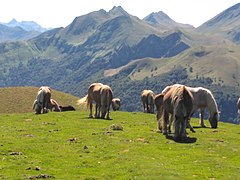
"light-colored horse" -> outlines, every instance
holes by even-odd
[[[52,111],[53,110],[57,112],[61,112],[61,107],[60,109],[59,105],[56,100],[52,99],[50,99],[50,110]]]
[[[143,112],[148,113],[154,113],[154,101],[155,95],[153,91],[151,90],[143,90],[141,93],[141,99],[143,106]]]
[[[35,113],[38,114],[44,113],[48,112],[48,108],[49,110],[51,106],[50,100],[51,98],[51,88],[47,86],[43,86],[39,88],[36,99],[33,104],[33,110],[35,110]]]
[[[111,103],[113,98],[113,94],[111,88],[107,85],[105,85],[101,83],[94,83],[90,85],[88,89],[88,94],[83,98],[78,101],[78,104],[82,104],[83,102],[87,102],[87,107],[91,109],[90,110],[89,117],[91,118],[93,117],[92,112],[93,102],[95,102],[96,103],[95,108],[95,118],[100,118],[100,114],[101,116],[101,118],[105,118],[110,119],[109,112]],[[101,111],[101,115],[100,113]]]
[[[120,108],[121,107],[121,103],[120,98],[113,98],[112,101],[112,105],[113,111],[118,111]]]
[[[218,107],[215,99],[213,95],[210,90],[202,87],[190,87],[186,86],[187,89],[192,93],[194,101],[193,102],[193,109],[192,114],[197,110],[199,109],[200,111],[200,125],[203,127],[205,127],[204,122],[204,112],[207,107],[209,114],[209,121],[212,129],[213,128],[217,128],[218,123],[220,115],[219,114]],[[165,93],[174,86],[182,86],[179,84],[175,84],[171,86],[167,86],[162,92],[163,93]]]
[[[237,105],[238,110],[238,114],[240,114],[240,98],[238,98]]]
[[[184,86],[175,86],[177,87],[173,87],[168,91],[164,94],[162,93],[156,96],[155,101],[155,102],[157,109],[157,113],[158,127],[160,131],[163,131],[163,135],[164,134],[168,135],[169,131],[168,133],[169,128],[167,127],[169,124],[169,115],[171,114],[173,118],[174,128],[174,137],[176,141],[177,141],[181,140],[187,137],[186,132],[186,123],[191,116],[192,111],[193,107],[193,98],[191,92]]]

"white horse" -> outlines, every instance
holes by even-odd
[[[141,93],[141,100],[143,105],[143,109],[144,113],[154,113],[154,101],[155,95],[153,91],[151,90],[143,90]]]
[[[197,110],[199,109],[200,111],[200,125],[203,127],[205,127],[204,122],[204,112],[207,107],[209,114],[209,118],[208,118],[212,129],[213,128],[217,128],[218,122],[220,117],[217,104],[215,99],[213,95],[210,90],[202,87],[185,87],[192,93],[193,97],[193,109],[192,114]],[[180,84],[175,84],[171,86],[167,86],[162,92],[164,94],[171,89],[172,86],[180,86]]]
[[[43,86],[39,88],[38,93],[36,99],[33,104],[33,111],[34,109],[36,114],[47,113],[51,106],[51,101],[50,103],[51,95],[51,88],[47,86]]]

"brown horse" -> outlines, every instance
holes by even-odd
[[[113,98],[113,94],[111,88],[108,86],[101,83],[94,83],[90,85],[88,89],[88,94],[83,98],[78,101],[78,104],[82,104],[83,102],[87,102],[87,107],[91,108],[90,109],[89,117],[91,118],[93,117],[92,112],[93,102],[95,102],[96,103],[95,108],[95,118],[100,118],[100,111],[101,113],[101,118],[105,118],[105,115],[107,115],[106,119],[110,119],[109,114],[110,106]]]
[[[240,97],[237,102],[238,114],[240,114]]]
[[[161,94],[157,95],[155,99],[155,103],[157,108],[157,112],[158,126],[160,131],[164,130],[163,131],[164,134],[168,135],[168,130],[167,126],[169,123],[169,114],[171,114],[173,118],[174,128],[174,137],[176,141],[182,140],[183,139],[187,137],[186,132],[186,124],[191,115],[191,114],[193,107],[193,98],[191,92],[187,90],[185,86],[178,86],[172,88],[165,94]]]
[[[204,122],[204,113],[205,109],[208,109],[209,113],[209,122],[211,126],[211,128],[217,128],[218,123],[220,115],[216,101],[213,95],[210,90],[202,87],[190,87],[186,86],[187,89],[192,93],[193,99],[193,109],[192,114],[197,110],[199,109],[200,111],[200,125],[203,127],[205,127]],[[172,87],[177,86],[183,86],[180,84],[173,84],[175,85],[167,86],[162,92],[163,94],[170,90]]]
[[[141,99],[143,106],[143,112],[148,113],[154,113],[154,101],[155,95],[153,91],[151,90],[143,90],[141,93]]]
[[[50,109],[51,105],[50,101],[51,97],[51,88],[47,86],[43,86],[39,88],[38,93],[36,99],[33,104],[33,109],[34,109],[36,114],[39,114],[48,112],[48,109]]]

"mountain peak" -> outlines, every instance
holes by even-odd
[[[169,23],[173,23],[174,21],[166,14],[162,11],[158,11],[160,12],[154,12],[150,14],[143,19],[144,20],[150,23],[155,24]]]
[[[116,16],[123,15],[130,15],[120,6],[114,6],[109,12],[109,14],[116,15]]]
[[[18,22],[14,17],[8,24],[11,25],[16,25]]]
[[[234,27],[238,27],[240,25],[239,21],[240,23],[240,3],[238,3],[234,5],[225,10],[214,17],[200,26],[198,29],[201,31],[202,30],[208,30],[212,28],[223,28],[227,29],[227,27],[231,29],[234,29]]]
[[[173,20],[166,14],[162,11],[158,11],[160,12],[154,12],[145,17],[143,20],[149,23],[154,25],[161,26],[163,28],[172,29],[177,27],[186,28],[194,28],[190,25],[178,23]]]

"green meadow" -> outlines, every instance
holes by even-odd
[[[89,119],[87,111],[78,110],[73,112],[52,112],[45,114],[37,115],[30,113],[0,114],[0,119],[0,179],[35,179],[39,178],[66,179],[240,179],[240,135],[239,126],[220,122],[218,129],[204,128],[200,128],[197,119],[192,119],[191,124],[195,127],[196,133],[188,132],[189,139],[187,141],[178,143],[166,137],[157,131],[157,125],[155,115],[136,112],[111,112],[111,120],[93,119]],[[208,120],[205,124],[209,127]]]

